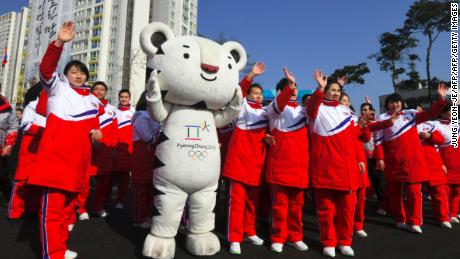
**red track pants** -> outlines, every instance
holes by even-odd
[[[131,183],[131,197],[132,201],[131,206],[131,211],[132,219],[134,224],[140,224],[147,221],[151,215],[153,206],[153,188],[152,183],[143,184],[139,183]]]
[[[343,191],[327,189],[316,189],[315,196],[317,209],[317,213],[320,232],[320,241],[323,247],[336,247],[337,245],[346,246],[351,246],[353,233],[354,212],[356,204],[356,195],[355,191]]]
[[[251,186],[237,181],[229,180],[228,183],[229,197],[228,220],[227,224],[228,234],[227,238],[229,242],[243,242],[244,235],[249,236],[256,235],[256,208],[258,204],[259,194],[259,186]]]
[[[126,196],[128,189],[130,173],[128,172],[114,172],[113,174],[115,179],[116,177],[118,181],[118,190],[116,200],[117,203],[124,203],[126,198]]]
[[[39,221],[43,259],[63,259],[65,251],[67,250],[67,241],[69,232],[68,229],[69,219],[70,215],[66,212],[73,211],[74,216],[75,214],[76,194],[57,189],[44,187],[43,189],[41,205],[39,216]]]
[[[447,184],[441,184],[443,185],[430,186],[429,188],[429,192],[431,197],[432,205],[434,210],[435,218],[438,222],[446,222],[444,221],[450,222],[449,213],[448,188]]]
[[[392,212],[396,223],[406,222],[410,225],[419,225],[419,226],[423,224],[422,213],[422,202],[421,183],[411,183],[391,182],[388,183],[389,187],[390,200],[391,204]],[[404,189],[404,193],[407,198],[406,205],[404,205],[403,196],[402,190]]]
[[[18,181],[14,183],[12,193],[8,207],[8,218],[13,219],[18,219],[22,217],[25,212],[30,213],[34,213],[39,212],[40,206],[41,191],[40,187],[35,186],[31,185],[27,185],[25,181]]]
[[[111,196],[112,186],[112,181],[113,179],[111,174],[107,175],[97,175],[95,176],[96,180],[95,191],[93,199],[93,210],[97,213],[101,211],[105,208],[105,206],[109,201]]]
[[[84,184],[82,190],[77,196],[76,203],[77,201],[77,210],[79,214],[82,214],[88,211],[87,208],[87,204],[88,198],[90,194],[91,181],[91,177],[88,173],[85,177]]]
[[[364,230],[365,211],[366,193],[367,187],[362,187],[364,188],[359,188],[356,192],[356,203],[354,221],[354,231]]]
[[[449,184],[449,209],[450,217],[456,217],[459,215],[460,201],[460,184]]]
[[[281,243],[302,241],[303,237],[302,220],[302,208],[304,203],[303,196],[304,190],[300,188],[277,185],[271,185],[272,203],[272,222],[271,243]]]

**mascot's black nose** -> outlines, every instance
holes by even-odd
[[[201,65],[201,69],[206,72],[208,73],[212,73],[213,74],[218,72],[219,68],[219,67],[206,64],[202,63]]]

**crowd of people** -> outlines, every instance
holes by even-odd
[[[452,223],[459,223],[460,189],[460,171],[459,150],[450,145],[450,105],[446,100],[447,88],[443,83],[438,86],[438,98],[428,111],[405,109],[404,99],[398,94],[390,94],[385,101],[386,112],[377,116],[369,99],[360,106],[360,115],[355,112],[343,88],[348,78],[329,79],[322,71],[315,70],[313,76],[318,84],[312,96],[302,96],[302,103],[298,103],[296,78],[287,68],[283,68],[284,76],[276,85],[277,94],[274,100],[263,107],[263,87],[253,81],[265,71],[265,65],[259,61],[240,82],[243,98],[240,112],[231,125],[219,129],[222,160],[222,176],[227,194],[227,230],[230,254],[241,254],[241,244],[246,236],[254,245],[262,245],[265,241],[256,232],[257,219],[266,216],[258,214],[264,208],[270,211],[270,233],[271,251],[282,253],[284,244],[288,244],[303,252],[309,248],[303,241],[302,212],[306,192],[315,206],[319,227],[319,237],[325,256],[334,257],[337,249],[344,255],[353,256],[352,236],[365,237],[365,196],[375,194],[380,202],[379,214],[392,214],[396,228],[406,229],[415,233],[422,233],[422,191],[430,195],[436,219],[442,227],[452,228]],[[19,219],[26,213],[38,213],[43,258],[77,258],[77,253],[66,248],[68,236],[77,219],[90,220],[89,206],[97,217],[109,217],[106,207],[110,202],[114,180],[118,183],[115,209],[124,210],[128,189],[131,190],[131,216],[134,227],[150,228],[154,194],[152,184],[155,145],[161,126],[150,117],[147,111],[146,92],[142,94],[134,109],[131,104],[130,92],[124,88],[118,95],[119,106],[111,105],[106,98],[107,86],[102,80],[88,87],[89,70],[81,61],[71,61],[66,65],[62,74],[55,72],[64,44],[74,38],[74,23],[67,21],[59,31],[56,41],[51,42],[40,65],[40,84],[30,90],[32,96],[25,105],[20,126],[5,98],[0,99],[0,140],[2,144],[1,171],[6,170],[5,159],[11,152],[19,131],[22,139],[19,152],[19,159],[12,188],[6,173],[0,172],[0,187],[5,197],[9,197],[8,214],[9,219]],[[92,177],[95,181],[92,205],[88,204]]]

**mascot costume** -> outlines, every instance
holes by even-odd
[[[167,25],[155,22],[150,24],[143,29],[140,36],[141,47],[148,56],[148,66],[152,71],[147,83],[147,102],[150,115],[163,126],[158,140],[156,149],[153,181],[154,191],[154,206],[151,230],[144,243],[143,254],[148,257],[159,258],[173,258],[175,251],[175,239],[186,202],[188,206],[189,223],[187,227],[186,247],[189,252],[195,255],[213,255],[220,250],[220,244],[216,235],[211,232],[214,228],[215,218],[213,211],[216,201],[216,193],[220,171],[220,153],[216,129],[225,126],[237,116],[242,98],[239,82],[239,71],[243,69],[247,60],[246,50],[238,43],[230,41],[221,45],[211,40],[195,36],[185,36],[175,37],[172,31]]]

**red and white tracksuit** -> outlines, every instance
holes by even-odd
[[[358,162],[364,162],[365,173],[359,173],[359,181],[358,188],[356,191],[356,203],[354,221],[354,231],[364,230],[365,209],[366,195],[367,190],[370,186],[370,181],[369,181],[367,161],[366,151],[364,148],[363,143],[367,143],[371,140],[371,135],[370,131],[368,127],[361,128],[358,123],[358,116],[353,117],[355,124],[355,129],[357,136],[355,140],[356,147],[356,151],[358,156]]]
[[[322,91],[316,90],[307,104],[307,108],[312,144],[310,170],[312,187],[315,188],[315,195],[320,233],[320,242],[325,247],[333,247],[337,245],[348,246],[352,244],[353,227],[356,202],[356,191],[361,180],[358,163],[362,154],[357,151],[357,131],[351,110],[342,105],[338,101],[325,99]]]
[[[423,149],[429,172],[429,191],[436,220],[439,222],[450,222],[449,214],[447,177],[443,169],[444,164],[440,155],[437,149],[437,145],[441,145],[445,143],[445,139],[437,129],[437,124],[440,122],[434,121],[428,121],[417,125],[418,132],[426,132],[431,134],[430,139],[421,139]]]
[[[118,139],[118,125],[114,106],[109,104],[108,100],[102,99],[101,102],[104,108],[104,114],[99,116],[99,126],[102,133],[102,138],[98,141],[92,142],[92,153],[91,164],[86,175],[85,181],[85,185],[82,192],[81,191],[77,198],[77,210],[79,214],[87,212],[87,202],[90,192],[90,179],[93,175],[96,179],[96,183],[93,201],[93,210],[98,213],[103,210],[105,205],[110,199],[112,183],[112,174],[115,158],[115,149]]]
[[[118,191],[116,199],[116,203],[124,203],[128,189],[129,182],[129,178],[132,164],[133,140],[133,129],[131,120],[135,111],[135,109],[129,105],[125,106],[119,105],[116,110],[116,115],[118,123],[118,141],[116,147],[116,155],[114,167],[113,171],[114,177],[118,177]]]
[[[223,169],[223,176],[229,179],[228,184],[228,221],[227,225],[228,235],[227,237],[229,242],[242,242],[244,235],[249,236],[256,235],[256,209],[258,202],[263,169],[266,153],[266,148],[264,139],[269,121],[267,110],[260,104],[244,98],[242,101],[242,107],[236,119],[236,124],[228,146],[226,158]],[[240,84],[244,97],[252,82],[244,77]],[[284,104],[279,101],[283,98],[277,98],[277,105],[283,109],[289,99],[290,94],[284,98]]]
[[[95,96],[91,95],[89,87],[72,87],[64,75],[58,75],[55,71],[63,49],[55,46],[53,41],[48,47],[39,68],[41,80],[48,97],[47,104],[47,117],[46,128],[43,133],[34,164],[31,168],[27,183],[43,187],[42,202],[39,216],[43,258],[62,259],[67,247],[66,243],[68,236],[68,215],[62,211],[72,211],[67,207],[75,205],[75,197],[83,188],[85,175],[91,160],[91,148],[90,131],[99,128],[97,115],[104,113],[99,101]]]
[[[303,197],[304,189],[308,187],[309,181],[309,154],[308,156],[309,144],[306,126],[307,120],[304,107],[299,106],[297,102],[289,101],[284,108],[278,104],[284,103],[283,98],[289,99],[293,90],[286,86],[282,93],[276,97],[278,99],[264,108],[268,111],[271,135],[275,137],[276,144],[269,148],[266,165],[266,182],[270,184],[272,199],[272,215],[271,238],[271,243],[281,243],[302,241],[303,236],[302,221],[302,209],[304,202]]]
[[[460,148],[455,148],[451,143],[451,134],[452,128],[450,120],[439,120],[439,123],[436,125],[439,132],[443,135],[445,139],[445,143],[439,145],[439,152],[442,158],[443,162],[447,169],[447,181],[449,189],[449,211],[450,217],[455,217],[459,216],[460,204]]]
[[[36,112],[38,100],[36,100],[31,102],[25,107],[20,129],[22,130],[23,134],[19,154],[18,166],[17,167],[14,179],[15,182],[13,188],[12,194],[8,208],[8,217],[12,219],[20,219],[25,212],[33,213],[39,211],[40,205],[40,201],[41,189],[35,186],[27,185],[26,182],[31,167],[35,161],[36,155],[42,134],[46,124],[46,117]],[[45,109],[42,114],[46,114],[46,102],[45,105]]]
[[[447,101],[440,99],[433,105],[429,111],[421,112],[414,110],[404,110],[400,112],[400,117],[395,121],[393,126],[387,128],[376,132],[376,147],[375,151],[376,159],[385,161],[385,166],[384,172],[389,190],[391,209],[393,215],[396,223],[407,223],[411,225],[422,225],[422,205],[421,182],[429,180],[428,169],[423,149],[418,136],[416,125],[431,119],[438,115]],[[379,116],[379,121],[386,120],[391,117],[392,113],[388,112]],[[407,198],[406,207],[404,208],[402,188]]]
[[[140,224],[146,222],[151,215],[153,206],[153,175],[154,153],[154,144],[159,134],[159,124],[151,119],[147,111],[137,111],[134,115],[132,120],[133,126],[133,146],[131,178],[131,196],[132,200],[131,204],[133,224]]]

